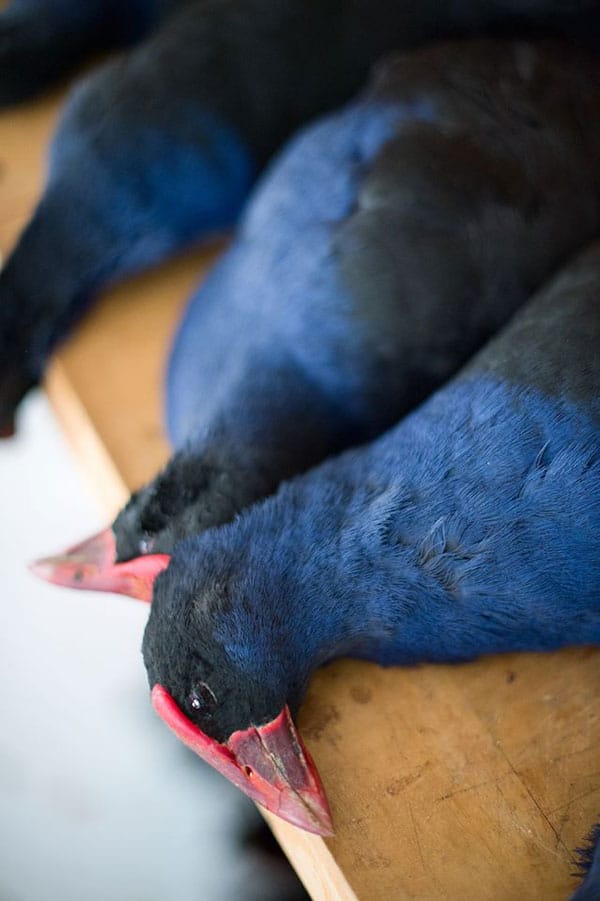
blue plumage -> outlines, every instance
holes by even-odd
[[[359,353],[351,352],[360,335],[347,311],[352,302],[342,284],[333,244],[336,231],[351,213],[367,169],[404,119],[415,122],[433,118],[433,110],[423,103],[424,111],[395,104],[360,104],[315,126],[292,142],[252,201],[239,226],[235,247],[218,263],[188,307],[171,354],[168,381],[167,408],[170,438],[176,447],[192,442],[221,414],[235,419],[241,434],[251,427],[244,412],[256,405],[254,380],[258,377],[265,383],[265,404],[279,388],[273,377],[279,370],[284,392],[291,377],[324,387],[322,393],[350,419],[354,410],[345,410],[344,395],[352,406],[361,378]],[[370,415],[364,408],[356,411],[356,419]],[[272,371],[267,377],[260,371],[267,367]],[[227,410],[233,400],[235,411]]]
[[[74,233],[79,219],[76,211],[68,206],[69,198],[93,209],[98,220],[110,222],[110,233],[104,232],[103,259],[98,254],[98,266],[108,273],[129,271],[146,265],[203,235],[221,232],[235,221],[256,174],[256,166],[246,145],[236,131],[210,110],[190,100],[181,104],[178,116],[185,120],[185,128],[168,121],[150,122],[146,116],[127,109],[127,128],[116,144],[112,134],[92,133],[81,128],[80,120],[88,100],[89,85],[85,84],[72,94],[62,119],[61,129],[50,149],[49,172],[44,203],[62,201],[65,233]],[[94,180],[90,183],[88,170],[77,165],[87,156],[95,159]],[[135,165],[136,156],[143,152],[143,165]],[[94,114],[102,117],[103,109],[97,107]]]

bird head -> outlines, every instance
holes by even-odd
[[[132,495],[109,528],[57,554],[39,559],[31,565],[31,570],[40,577],[52,583],[77,589],[115,592],[146,601],[151,601],[153,578],[168,565],[170,554],[177,542],[188,535],[193,535],[233,518],[237,507],[236,490],[229,477],[217,465],[181,452],[174,456],[162,472],[152,481]]]
[[[142,646],[155,711],[184,743],[250,797],[270,811],[308,831],[323,835],[332,834],[331,815],[318,772],[294,724],[293,716],[304,691],[304,678],[296,679],[281,661],[282,649],[262,640],[259,619],[254,614],[261,599],[244,595],[241,580],[223,571],[223,556],[214,554],[215,568],[198,554],[201,538],[177,547],[172,564],[155,580],[153,600]]]
[[[287,647],[287,619],[272,608],[275,587],[264,585],[265,568],[244,558],[243,549],[228,546],[229,527],[223,529],[179,543],[171,555],[149,553],[118,563],[114,532],[110,528],[59,555],[36,561],[31,568],[38,575],[52,583],[83,589],[113,591],[152,603],[144,637],[143,650],[155,711],[184,743],[250,797],[278,816],[321,836],[332,833],[331,815],[318,772],[297,730],[292,715],[301,704],[308,672],[295,664],[294,650]]]
[[[49,581],[70,587],[117,592],[152,603],[143,648],[155,710],[183,742],[253,799],[281,817],[309,831],[324,835],[332,833],[331,816],[318,772],[294,724],[293,715],[300,705],[311,670],[311,655],[304,640],[296,635],[284,608],[292,593],[291,585],[275,585],[275,573],[289,568],[269,565],[263,558],[267,547],[276,547],[275,541],[252,542],[253,524],[244,529],[225,526],[174,544],[173,554],[155,553],[152,544],[139,555],[120,562],[115,531],[116,525],[59,555],[42,559],[32,565],[33,572]]]

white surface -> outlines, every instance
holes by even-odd
[[[0,444],[0,901],[220,901],[224,899],[266,898],[249,863],[234,848],[246,801],[183,749],[152,712],[139,648],[147,611],[144,604],[110,595],[75,592],[40,583],[25,569],[28,560],[63,548],[104,526],[43,397],[39,394],[26,402],[17,438]]]

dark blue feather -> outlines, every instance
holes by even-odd
[[[578,861],[580,871],[577,875],[583,875],[583,882],[572,897],[571,901],[597,901],[600,897],[600,854],[599,850],[600,830],[600,823],[592,829],[584,847],[577,849]]]

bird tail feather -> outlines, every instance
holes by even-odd
[[[586,841],[585,845],[577,849],[578,875],[583,875],[583,881],[571,898],[571,901],[600,901],[600,822],[594,826]]]

